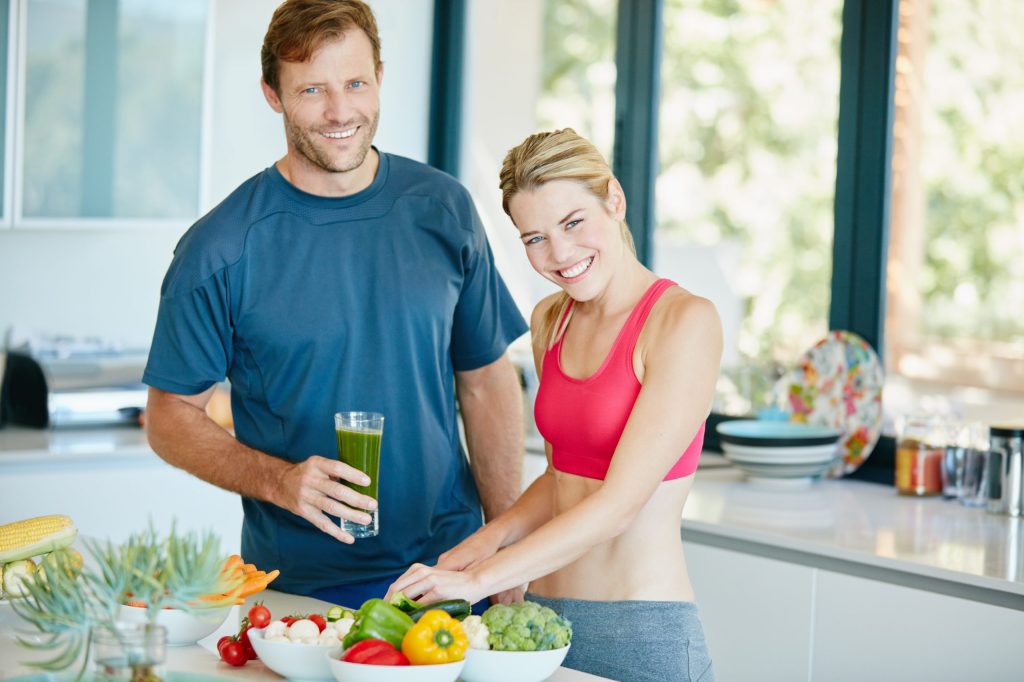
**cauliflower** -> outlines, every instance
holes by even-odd
[[[338,635],[337,631],[329,628],[321,631],[315,644],[322,646],[337,646],[341,644],[341,640]]]
[[[469,647],[475,649],[488,650],[490,646],[488,638],[489,632],[487,626],[483,624],[481,616],[471,615],[465,618],[462,622],[462,628],[469,641]]]
[[[287,639],[286,633],[288,628],[287,624],[280,620],[275,620],[268,624],[265,629],[263,635],[264,639],[268,641],[286,641]]]
[[[307,643],[315,643],[319,637],[320,633],[319,627],[313,621],[306,619],[301,619],[292,623],[288,629],[287,634],[288,638],[292,641],[301,641]]]
[[[327,624],[327,629],[336,631],[338,639],[343,639],[349,633],[355,622],[354,618],[347,616]]]
[[[494,604],[483,614],[482,623],[489,631],[488,639],[491,649],[505,651],[528,651],[557,649],[565,646],[570,642],[572,633],[570,622],[557,614],[549,608],[533,602],[522,602],[509,605]]]

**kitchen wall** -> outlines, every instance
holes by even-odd
[[[174,247],[187,225],[177,229],[82,229],[78,230],[0,229],[0,334],[12,325],[27,333],[55,333],[94,336],[132,346],[148,346],[156,316],[159,288]],[[259,87],[259,51],[270,16],[281,0],[211,0],[213,40],[207,60],[213,75],[206,92],[210,100],[203,188],[203,212],[216,205],[237,185],[284,154],[285,149],[281,119],[266,105]],[[381,149],[421,160],[426,160],[429,103],[433,0],[370,0],[379,22],[385,71],[377,144]]]

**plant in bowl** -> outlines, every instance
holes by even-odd
[[[36,579],[25,583],[27,593],[12,606],[19,616],[36,630],[34,638],[31,632],[22,632],[17,641],[26,648],[54,652],[50,659],[28,662],[31,666],[50,671],[64,670],[82,660],[77,679],[81,679],[91,654],[97,668],[104,671],[114,667],[128,668],[131,681],[150,682],[160,679],[167,631],[159,624],[160,613],[167,607],[190,614],[231,604],[229,595],[237,588],[237,578],[224,573],[218,538],[212,533],[178,533],[174,527],[167,537],[162,539],[151,525],[147,530],[133,535],[121,544],[83,541],[88,558],[79,568],[68,550],[56,550],[50,554],[57,570],[47,570],[45,580]],[[123,622],[122,605],[128,596],[146,602],[145,619],[135,624]],[[202,596],[221,593],[225,597],[218,601],[203,601]]]

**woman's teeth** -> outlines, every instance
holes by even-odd
[[[589,258],[580,262],[568,269],[559,271],[559,274],[566,279],[571,279],[577,277],[587,270],[592,263],[594,257]]]

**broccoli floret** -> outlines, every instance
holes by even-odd
[[[566,646],[571,640],[571,623],[557,614],[552,609],[533,602],[523,602],[510,605],[493,605],[483,615],[482,619],[489,632],[488,639],[492,649],[507,651],[529,651],[554,649]]]

